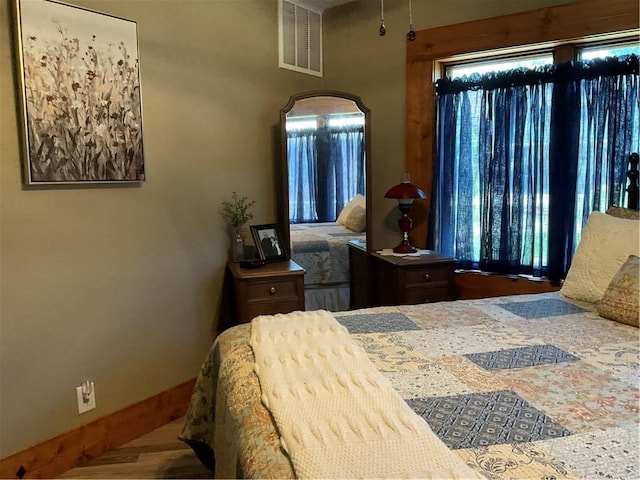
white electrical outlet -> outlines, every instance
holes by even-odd
[[[76,388],[78,408],[79,415],[96,408],[96,401],[95,386],[93,381],[86,381],[80,386]]]

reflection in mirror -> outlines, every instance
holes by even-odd
[[[364,249],[369,226],[366,193],[369,185],[370,157],[369,110],[358,97],[340,92],[318,91],[293,96],[281,111],[282,155],[281,222],[286,243],[290,246],[291,258],[305,268],[305,298],[307,310],[324,309],[332,312],[349,309],[349,274],[348,241],[358,241]]]

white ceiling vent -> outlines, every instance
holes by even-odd
[[[279,0],[279,67],[317,76],[322,76],[322,12],[313,9],[300,3],[289,0]]]

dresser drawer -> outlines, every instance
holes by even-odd
[[[384,256],[372,252],[373,267],[375,274],[375,291],[378,305],[388,305],[416,304],[441,301],[454,300],[457,294],[454,279],[455,268],[457,263],[455,259],[433,252],[419,257],[408,257]]]
[[[455,300],[455,291],[451,289],[449,284],[441,282],[439,287],[431,288],[433,287],[425,288],[408,288],[404,291],[404,295],[400,302],[406,304],[415,304],[454,300]]]
[[[237,263],[229,262],[227,268],[233,282],[233,323],[245,323],[260,315],[271,315],[279,313],[288,313],[296,310],[305,311],[304,282],[305,270],[292,260],[264,265],[258,269],[242,269]]]
[[[441,282],[449,283],[453,270],[453,267],[447,266],[434,266],[430,267],[406,269],[405,274],[405,283],[407,287],[414,284],[421,285],[432,285],[436,286]]]
[[[252,281],[247,283],[247,296],[250,301],[258,301],[269,300],[278,301],[289,296],[293,296],[297,298],[297,288],[295,279],[285,279],[281,280],[277,279],[266,279],[268,280]]]

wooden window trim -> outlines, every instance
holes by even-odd
[[[437,61],[447,58],[477,52],[523,47],[533,44],[546,44],[552,46],[615,34],[636,33],[639,28],[640,7],[637,0],[582,0],[575,3],[566,4],[513,14],[417,31],[417,40],[407,43],[406,56],[406,145],[405,168],[411,175],[412,181],[423,189],[428,197],[428,201],[415,203],[413,217],[428,218],[431,205],[432,174],[435,143],[435,108],[434,83],[438,70]],[[427,222],[419,222],[412,231],[412,244],[426,248]]]

